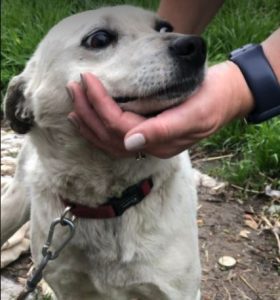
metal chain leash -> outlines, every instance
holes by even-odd
[[[72,206],[67,206],[59,218],[54,219],[51,224],[49,229],[48,236],[45,243],[42,248],[42,259],[38,267],[34,269],[29,279],[27,280],[25,288],[20,294],[17,298],[17,300],[24,300],[30,293],[34,291],[36,287],[41,280],[43,275],[43,272],[49,261],[56,259],[60,253],[70,241],[73,237],[75,233],[75,226],[74,222],[76,217],[74,216],[70,219],[66,217]],[[66,237],[56,249],[52,251],[50,248],[52,245],[56,227],[59,226],[65,227],[66,225],[69,229],[69,233]]]

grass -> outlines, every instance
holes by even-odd
[[[19,73],[24,67],[25,62],[29,59],[37,44],[52,26],[64,17],[77,12],[98,7],[105,4],[122,4],[127,3],[137,5],[156,10],[159,1],[137,0],[128,1],[122,0],[106,1],[86,0],[82,1],[76,0],[51,0],[47,1],[37,0],[2,0],[1,5],[1,59],[2,63],[1,74],[1,99],[5,92],[8,81],[14,75]],[[222,167],[214,172],[237,184],[249,186],[255,189],[263,189],[265,184],[270,183],[280,189],[279,171],[280,167],[280,121],[279,117],[260,125],[249,126],[240,121],[234,122],[200,144],[209,152],[230,152],[235,154],[233,159],[224,162]],[[227,0],[223,7],[203,35],[207,41],[209,52],[208,56],[210,65],[226,59],[230,51],[247,43],[259,43],[278,27],[280,23],[280,0]]]
[[[222,167],[212,169],[212,175],[217,175],[224,178],[237,185],[244,186],[249,189],[258,190],[263,190],[265,186],[269,184],[278,189],[280,188],[280,178],[279,174],[280,164],[280,119],[278,118],[260,125],[250,126],[243,126],[238,122],[226,127],[219,133],[208,139],[202,143],[203,147],[209,152],[221,151],[235,155],[229,159],[222,162]]]

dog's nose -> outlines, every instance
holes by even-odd
[[[170,42],[169,46],[169,50],[172,55],[183,59],[188,61],[193,64],[197,65],[201,65],[204,64],[206,57],[206,44],[203,38],[196,36],[186,36],[182,37],[178,37]]]

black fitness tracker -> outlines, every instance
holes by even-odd
[[[259,123],[271,118],[280,114],[280,85],[264,53],[261,45],[248,44],[231,52],[229,56],[229,59],[238,65],[254,97],[255,102],[255,106],[253,110],[246,118],[247,121],[251,123]]]

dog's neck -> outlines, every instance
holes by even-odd
[[[31,140],[37,151],[37,159],[41,166],[39,169],[43,169],[45,178],[44,183],[46,189],[52,190],[55,194],[74,202],[85,205],[103,205],[109,197],[117,197],[127,188],[146,178],[153,177],[155,181],[159,178],[172,176],[177,168],[178,162],[176,158],[166,160],[162,160],[148,156],[143,160],[136,160],[136,157],[122,159],[118,159],[110,157],[99,150],[95,149],[88,143],[81,139],[78,140],[72,137],[68,139],[62,135],[50,135],[48,131],[42,134],[39,130],[31,135]]]
[[[106,202],[102,205],[95,207],[91,207],[77,204],[72,202],[67,199],[61,199],[65,206],[65,207],[69,207],[71,213],[75,216],[79,218],[94,219],[109,219],[121,216],[125,211],[131,207],[136,205],[142,201],[145,197],[149,195],[153,187],[153,182],[152,178],[147,178],[129,187],[123,191],[120,197],[116,197],[108,198]]]

